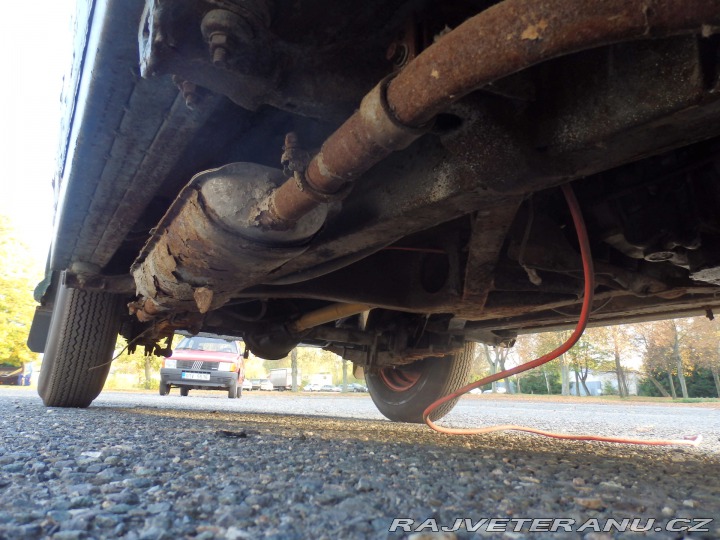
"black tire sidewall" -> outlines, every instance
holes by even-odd
[[[47,406],[86,408],[101,392],[110,370],[110,362],[117,337],[120,323],[122,297],[104,292],[70,289],[61,283],[56,296],[44,357],[38,382],[38,393]],[[84,342],[88,345],[69,352],[67,341],[77,339]],[[100,313],[89,313],[81,308],[89,303]],[[103,329],[100,336],[96,336],[98,327]],[[76,372],[76,377],[69,376],[70,371]],[[76,310],[73,317],[73,302]],[[99,314],[99,321],[94,317]]]
[[[413,368],[420,368],[421,373],[416,383],[405,391],[399,391],[389,388],[379,373],[366,372],[365,378],[371,398],[380,412],[390,420],[414,423],[422,423],[424,410],[438,399],[456,390],[466,384],[469,377],[472,357],[471,349],[466,344],[466,350],[453,356],[423,359],[413,364]],[[450,412],[456,403],[457,398],[437,408],[430,417],[433,420],[438,420]]]
[[[55,365],[55,359],[58,353],[59,344],[59,335],[67,317],[68,288],[61,284],[58,289],[53,310],[47,339],[40,372],[38,380],[38,393],[43,400],[50,383]]]

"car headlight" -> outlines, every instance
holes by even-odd
[[[165,359],[164,362],[164,367],[166,368],[175,369],[177,366],[177,360],[173,359]]]
[[[218,367],[218,371],[226,371],[224,372],[230,371],[234,371],[235,364],[226,362],[219,362]]]

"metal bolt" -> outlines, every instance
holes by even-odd
[[[177,86],[181,92],[183,98],[184,98],[186,106],[191,110],[195,110],[201,99],[197,91],[197,86],[193,83],[189,81],[185,81],[176,76],[173,76],[173,81]]]
[[[191,110],[196,110],[200,102],[200,100],[197,94],[193,93],[186,96],[185,97],[185,103],[187,108]]]
[[[292,177],[294,172],[304,172],[310,160],[310,156],[308,152],[301,147],[298,135],[294,132],[288,132],[285,137],[285,143],[283,149],[283,153],[281,157],[281,163],[284,172],[287,177]]]
[[[229,40],[228,35],[223,32],[218,31],[213,33],[210,37],[209,42],[212,61],[215,66],[225,68],[229,58]]]
[[[226,67],[227,63],[227,50],[223,47],[216,47],[213,52],[213,58],[212,60],[214,65],[218,67]]]

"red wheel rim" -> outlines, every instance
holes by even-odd
[[[407,390],[414,386],[420,378],[422,372],[419,367],[407,367],[391,368],[384,368],[380,370],[379,375],[384,384],[393,391],[400,392]]]

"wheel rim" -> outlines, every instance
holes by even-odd
[[[413,387],[420,379],[422,372],[420,366],[410,366],[391,368],[384,368],[380,370],[379,375],[384,384],[393,391],[400,392],[405,391]]]

